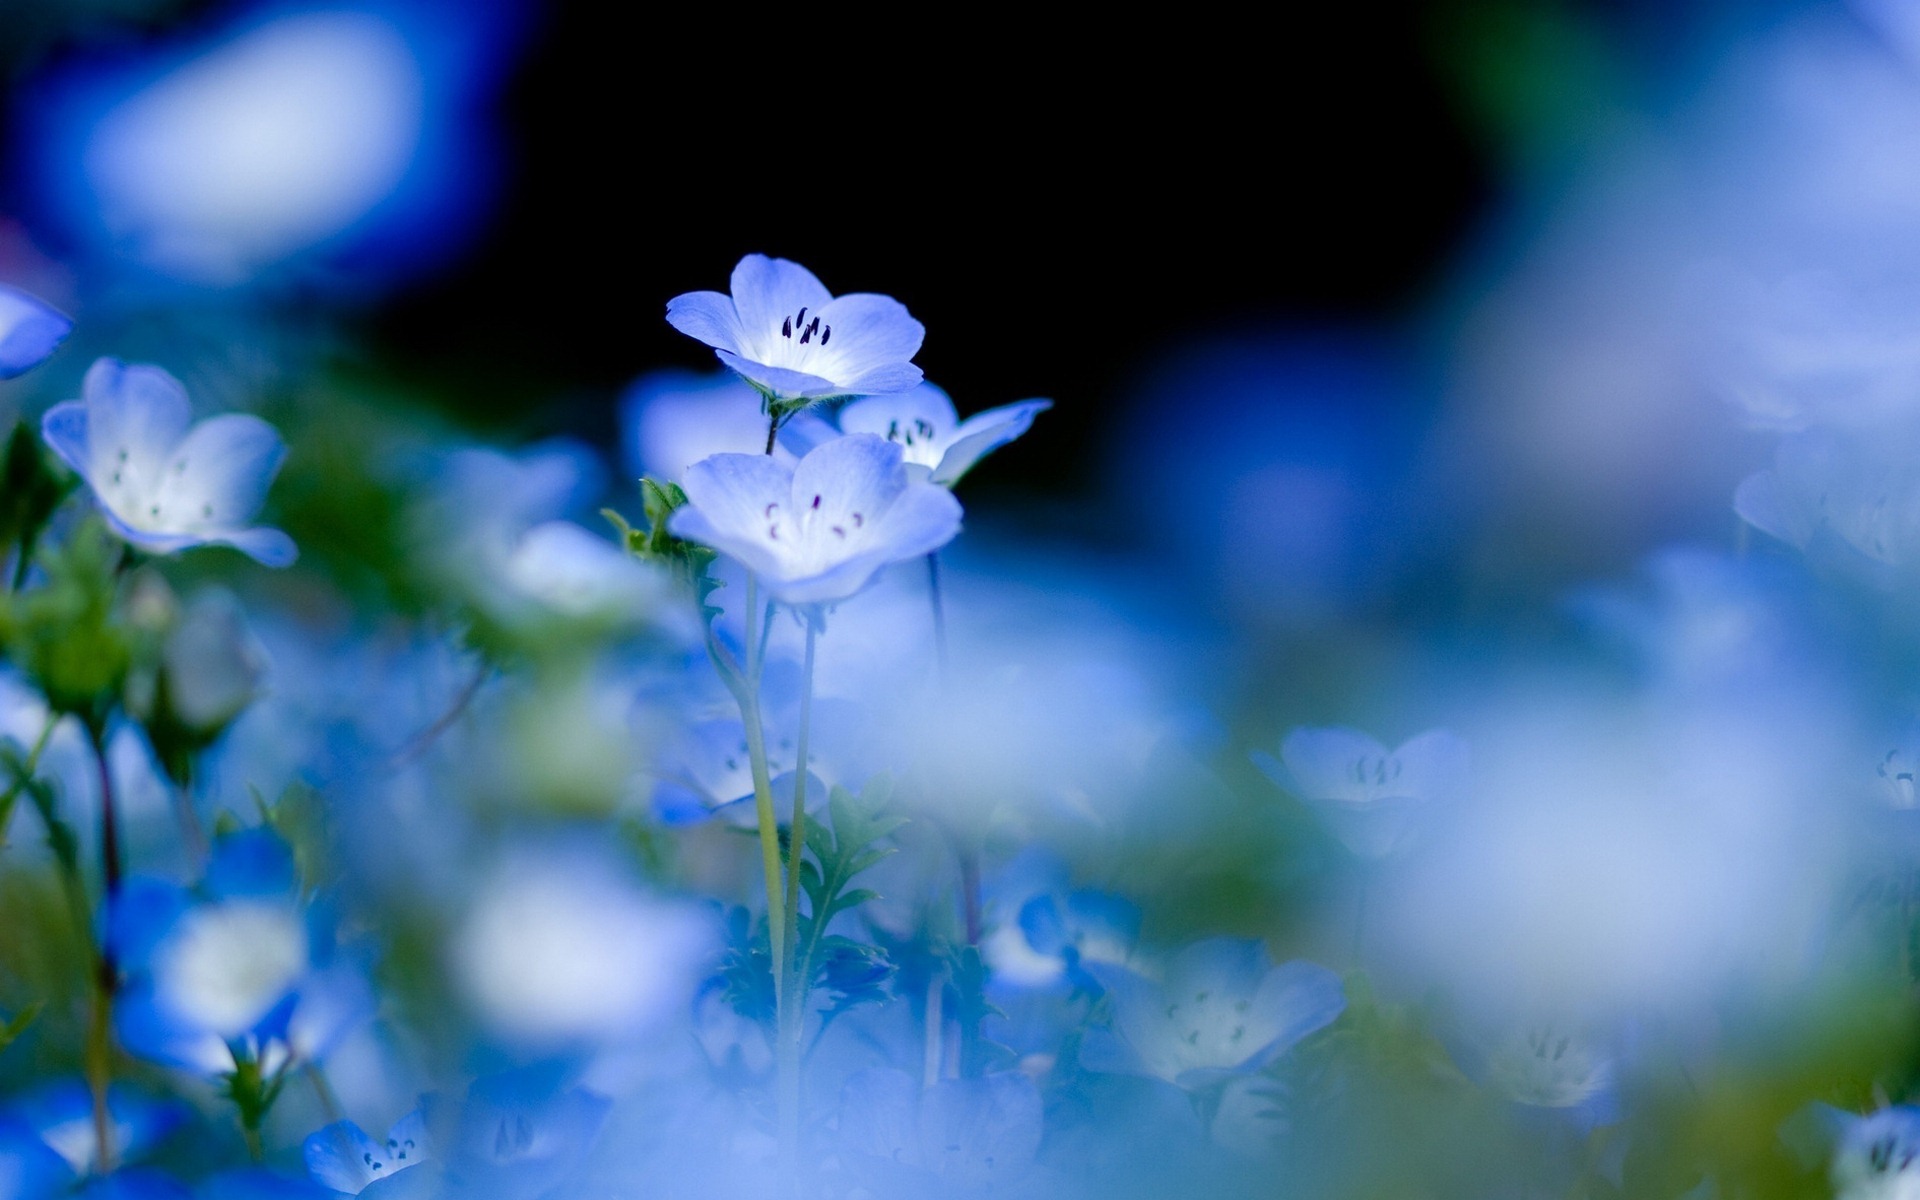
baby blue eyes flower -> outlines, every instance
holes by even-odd
[[[1113,1004],[1112,1029],[1090,1031],[1082,1050],[1082,1063],[1091,1070],[1159,1078],[1186,1088],[1206,1087],[1237,1074],[1260,1069],[1308,1035],[1333,1022],[1346,1007],[1341,980],[1329,969],[1300,959],[1273,967],[1261,943],[1216,937],[1190,946],[1174,957],[1158,983],[1126,968],[1091,963],[1087,968],[1106,987]]]
[[[1419,821],[1431,805],[1457,799],[1465,789],[1468,758],[1466,744],[1445,730],[1427,731],[1390,751],[1377,740],[1357,730],[1345,728],[1302,728],[1292,731],[1283,743],[1280,761],[1258,751],[1252,757],[1258,767],[1305,802],[1321,811],[1333,833],[1360,859],[1381,860],[1407,849],[1416,834]]]
[[[842,601],[862,589],[883,566],[931,554],[960,531],[961,507],[944,488],[910,479],[899,446],[869,433],[843,437],[811,451],[792,467],[764,455],[718,454],[689,469],[684,485],[690,504],[674,512],[669,529],[677,536],[702,543],[733,557],[760,578],[775,598],[789,605],[823,605]]]
[[[230,544],[267,566],[289,566],[298,555],[293,541],[278,529],[250,526],[286,450],[275,428],[251,414],[224,414],[191,425],[191,406],[180,382],[160,368],[104,358],[95,363],[84,380],[82,400],[59,403],[45,415],[42,429],[48,445],[87,482],[112,528],[130,544],[155,554],[170,554],[193,546]]]
[[[73,321],[36,297],[12,286],[0,284],[0,379],[14,378],[42,362],[50,356],[71,331]]]
[[[755,254],[742,259],[731,274],[731,295],[710,291],[688,292],[669,301],[666,319],[678,330],[713,347],[721,361],[776,403],[906,391],[922,382],[922,371],[910,361],[922,345],[925,329],[896,299],[875,294],[857,293],[834,297],[812,273],[792,261]]]
[[[1026,433],[1036,415],[1052,406],[1050,400],[1032,399],[983,411],[961,421],[949,396],[933,384],[923,384],[909,392],[861,399],[847,406],[839,415],[839,427],[845,434],[872,433],[901,445],[908,470],[914,476],[950,488],[982,457]]]
[[[431,1157],[425,1120],[417,1109],[393,1125],[384,1142],[376,1142],[358,1125],[349,1121],[336,1122],[311,1135],[303,1145],[304,1161],[313,1180],[340,1193],[359,1196],[375,1183],[427,1161]]]
[[[1846,1117],[1835,1113],[1835,1124],[1841,1125],[1838,1140],[1829,1169],[1829,1177],[1838,1200],[1901,1200],[1920,1191],[1920,1108],[1899,1104],[1862,1117]]]

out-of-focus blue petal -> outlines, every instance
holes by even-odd
[[[74,1168],[59,1154],[50,1148],[30,1125],[16,1117],[0,1117],[0,1200],[40,1200],[62,1194],[75,1177]]]
[[[151,1061],[179,1067],[210,1078],[234,1069],[231,1049],[220,1036],[196,1024],[185,1022],[160,1003],[150,980],[141,980],[125,987],[114,1007],[115,1032],[122,1047],[129,1053]]]
[[[286,447],[278,431],[264,420],[248,414],[229,413],[202,420],[174,447],[165,469],[164,481],[154,495],[164,513],[178,513],[182,521],[210,529],[232,529],[245,525],[258,512],[272,480],[284,460]]]
[[[42,434],[51,449],[75,472],[83,474],[88,470],[89,456],[89,425],[86,405],[78,401],[69,401],[54,405],[42,418]]]
[[[230,532],[224,532],[206,537],[206,543],[228,545],[246,554],[265,567],[279,568],[289,567],[298,559],[298,549],[291,537],[279,529],[264,526]]]
[[[691,465],[717,453],[758,454],[764,450],[769,420],[760,394],[731,371],[697,372],[664,369],[642,377],[628,390],[621,403],[623,438],[630,473],[680,482]],[[788,434],[802,413],[784,425],[781,444],[797,455],[805,450],[788,445]]]
[[[196,1193],[197,1200],[336,1200],[336,1190],[309,1181],[285,1176],[259,1168],[242,1168],[217,1174],[202,1183]]]
[[[76,467],[103,498],[111,492],[114,472],[123,467],[147,480],[156,480],[168,454],[186,436],[191,420],[191,405],[183,385],[164,369],[146,364],[129,364],[105,356],[94,363],[83,380],[82,399],[88,410],[88,461]]]
[[[372,1182],[387,1175],[393,1168],[388,1164],[385,1147],[376,1142],[358,1125],[350,1121],[340,1121],[324,1127],[307,1138],[302,1147],[304,1163],[313,1180],[335,1191],[356,1195]]]
[[[296,867],[291,849],[278,834],[269,829],[259,828],[235,832],[220,838],[213,847],[204,882],[208,892],[219,897],[286,897],[293,893],[297,885]]]
[[[47,360],[72,330],[72,320],[38,298],[10,285],[0,284],[0,379],[11,379]]]
[[[918,1134],[920,1151],[929,1170],[957,1187],[984,1187],[1019,1176],[1033,1164],[1043,1136],[1043,1105],[1038,1089],[1028,1075],[1003,1073],[976,1079],[951,1079],[938,1081],[921,1099]]]
[[[193,902],[184,889],[168,881],[142,876],[132,876],[124,881],[108,918],[107,929],[108,947],[123,970],[136,971],[144,969],[154,948]]]
[[[1293,960],[1271,969],[1261,981],[1247,1015],[1249,1023],[1260,1022],[1262,1032],[1271,1036],[1264,1049],[1252,1060],[1261,1066],[1280,1055],[1310,1034],[1332,1023],[1345,1011],[1346,999],[1340,977],[1328,968],[1303,960]]]
[[[291,1050],[305,1061],[320,1062],[327,1058],[345,1036],[373,1016],[377,1010],[378,1002],[361,971],[350,963],[337,961],[329,969],[309,976],[300,986],[296,1002],[287,1019],[285,1036]]]
[[[1051,895],[1033,897],[1021,908],[1018,918],[1020,928],[1033,950],[1045,955],[1060,956],[1070,947],[1070,938],[1057,903]]]
[[[1281,757],[1296,794],[1306,800],[1339,800],[1364,798],[1368,782],[1355,773],[1363,762],[1384,760],[1388,755],[1387,748],[1375,739],[1357,730],[1341,727],[1306,727],[1292,730],[1283,742]]]
[[[47,1084],[14,1101],[11,1111],[27,1125],[78,1174],[99,1160],[91,1091],[83,1081],[72,1079]],[[108,1091],[108,1108],[114,1142],[113,1160],[123,1162],[144,1154],[183,1120],[180,1106],[116,1084]]]
[[[90,1180],[74,1194],[75,1200],[192,1200],[191,1194],[185,1186],[166,1175],[145,1168],[132,1168],[118,1171],[111,1175]]]

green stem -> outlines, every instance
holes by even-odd
[[[118,969],[103,940],[97,953],[93,1007],[85,1054],[85,1067],[93,1104],[93,1119],[98,1148],[98,1171],[104,1175],[113,1170],[112,1126],[109,1105],[111,1073],[111,1041],[112,1005],[118,982]],[[98,768],[100,795],[100,835],[104,889],[103,910],[110,917],[120,889],[121,877],[117,815],[103,723],[90,721],[87,725]],[[91,933],[83,925],[84,935],[91,941]]]
[[[758,833],[762,854],[764,880],[768,898],[768,923],[776,1001],[784,990],[785,937],[786,929],[778,826],[774,808],[759,703],[760,669],[762,654],[756,652],[754,633],[758,617],[757,579],[750,572],[746,585],[745,654],[748,666],[744,677],[738,680],[735,695],[741,711],[754,787]]]
[[[7,820],[20,794],[37,773],[37,764],[49,741],[58,719],[55,714],[49,713],[47,719],[23,763],[15,768],[13,780],[0,796],[0,847],[4,846]]]
[[[797,1161],[800,1124],[802,1048],[812,953],[800,953],[798,923],[800,866],[804,859],[811,708],[818,622],[812,614],[806,614],[806,624],[800,716],[797,742],[793,808],[789,829],[785,903],[786,945],[794,947],[791,962],[779,966],[787,972],[787,983],[780,996],[777,1030],[779,1141],[782,1163]],[[816,913],[813,934],[817,941],[821,914]]]

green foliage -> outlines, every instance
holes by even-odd
[[[17,547],[19,551],[12,579],[15,590],[23,582],[40,534],[56,508],[78,483],[75,478],[50,463],[35,433],[25,421],[16,423],[0,460],[0,552]]]
[[[858,797],[838,785],[830,790],[826,821],[810,820],[805,827],[805,851],[798,864],[800,886],[808,902],[807,911],[798,917],[799,971],[810,987],[824,991],[830,999],[826,1020],[859,1004],[882,999],[894,968],[880,947],[825,932],[836,916],[877,897],[870,889],[853,886],[855,878],[895,852],[895,848],[881,844],[906,822],[887,810],[893,788],[887,776],[877,776]]]
[[[43,1003],[35,1002],[20,1010],[0,1028],[0,1053],[4,1051],[15,1042],[38,1017],[43,1007]]]
[[[9,655],[31,678],[57,712],[75,714],[97,731],[103,727],[107,714],[118,698],[132,658],[128,635],[117,618],[118,571],[125,551],[97,518],[83,524],[64,545],[41,556],[47,585],[10,596],[0,615],[0,630]]]
[[[708,569],[717,556],[712,549],[674,537],[667,529],[671,514],[688,503],[687,495],[678,484],[644,476],[639,482],[644,516],[648,526],[644,531],[633,527],[617,512],[603,509],[603,514],[615,527],[628,551],[641,559],[662,564],[695,590],[706,619],[710,621],[720,611],[705,602],[720,582],[709,577]]]

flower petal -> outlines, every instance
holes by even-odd
[[[71,319],[32,295],[14,287],[0,284],[0,379],[10,379],[43,362],[70,333],[73,325]]]
[[[262,565],[273,568],[284,568],[292,565],[298,558],[297,546],[289,535],[278,529],[267,527],[255,527],[206,537],[205,544],[228,545],[246,554]]]
[[[191,420],[191,405],[181,383],[159,367],[101,358],[88,370],[81,393],[88,410],[88,462],[81,472],[107,506],[127,516],[123,498],[144,495],[158,484],[162,466],[185,435]]]
[[[745,337],[733,299],[721,293],[712,291],[695,291],[677,296],[668,302],[666,320],[677,330],[714,348],[739,352],[745,344]]]
[[[285,446],[276,428],[259,418],[245,414],[226,414],[198,423],[167,459],[164,475],[152,497],[146,513],[133,515],[144,525],[151,516],[153,529],[182,532],[242,529],[257,512],[285,456]]]
[[[805,268],[789,260],[752,253],[742,258],[732,273],[730,284],[733,303],[743,335],[742,352],[756,359],[765,359],[774,339],[780,338],[781,324],[804,308],[818,312],[834,298],[821,281]]]
[[[1359,801],[1368,798],[1370,790],[1355,774],[1356,765],[1367,759],[1384,760],[1389,752],[1377,740],[1357,730],[1343,727],[1302,727],[1290,732],[1282,745],[1281,758],[1293,783],[1291,788],[1302,800],[1332,800]]]
[[[716,350],[716,355],[723,363],[743,377],[786,399],[817,399],[849,393],[836,381],[804,372],[768,365],[749,357],[723,350]]]
[[[930,383],[903,392],[868,396],[848,404],[840,413],[839,426],[843,433],[870,433],[895,440],[921,422],[932,430],[931,439],[943,444],[960,423],[953,403],[945,391]]]
[[[924,342],[925,326],[911,316],[905,305],[891,297],[870,293],[855,293],[835,298],[820,311],[821,322],[832,329],[831,347],[839,352],[840,374],[850,381],[883,369],[908,365]],[[916,379],[905,387],[918,386],[919,368],[911,368]]]
[[[349,1121],[340,1121],[325,1127],[308,1137],[302,1148],[307,1170],[314,1180],[340,1192],[356,1194],[385,1173],[385,1148],[377,1143],[358,1125]],[[381,1169],[376,1171],[374,1164],[380,1164]]]
[[[88,406],[80,401],[68,401],[56,405],[47,411],[42,420],[42,436],[49,446],[71,469],[83,476],[87,473],[90,460]]]
[[[1017,438],[1029,429],[1035,416],[1053,405],[1050,400],[1035,399],[986,410],[967,419],[954,430],[953,440],[933,473],[933,482],[951,487],[983,456]]]
[[[739,560],[747,569],[764,574],[776,567],[781,557],[769,541],[768,530],[775,523],[768,510],[785,508],[791,503],[793,470],[764,455],[722,453],[714,455],[688,468],[683,484],[690,503],[674,512],[668,524],[673,535],[710,546]]]
[[[1293,960],[1271,969],[1260,983],[1247,1016],[1249,1025],[1257,1028],[1265,1047],[1252,1061],[1259,1066],[1271,1061],[1310,1034],[1332,1023],[1345,1010],[1346,1000],[1340,976],[1328,968],[1305,960]]]
[[[854,434],[829,442],[803,457],[792,472],[791,501],[797,509],[815,508],[825,518],[864,529],[878,523],[907,488],[901,447],[871,434]]]

